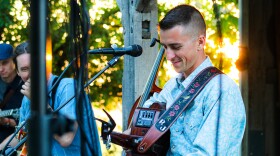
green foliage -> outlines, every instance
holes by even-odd
[[[4,31],[2,30],[6,27],[9,27],[10,24],[12,24],[13,17],[10,14],[6,15],[8,14],[3,14],[3,12],[9,13],[11,10],[12,6],[10,1],[1,1],[0,5],[0,9],[2,12],[0,15],[0,27],[2,31]]]
[[[91,25],[91,33],[89,37],[89,49],[109,47],[113,44],[117,44],[119,46],[123,46],[123,37],[120,11],[115,0],[103,0],[93,1],[87,1]],[[69,48],[70,10],[70,0],[61,1],[49,0],[49,18],[48,29],[52,39],[53,59],[53,73],[59,75],[71,60]],[[29,19],[29,1],[25,0],[2,0],[0,6],[0,38],[1,42],[7,42],[11,43],[15,46],[20,43],[28,39],[29,31],[28,27]],[[115,105],[121,101],[123,61],[122,58],[115,66],[110,68],[95,81],[89,87],[91,99],[94,105],[98,107],[106,107],[106,109],[113,109]],[[218,43],[220,39],[217,33],[217,29],[215,16],[213,8],[213,1],[199,0],[196,1],[186,0],[185,3],[194,5],[203,13],[208,27],[207,32],[207,40],[214,41],[215,47],[207,42],[206,49],[206,53],[217,67],[222,63],[223,70],[228,73],[232,60],[217,52],[219,48]],[[228,38],[230,43],[234,43],[238,38],[237,34],[238,26],[238,17],[236,13],[238,1],[227,0],[225,1],[217,1],[218,7],[220,12],[221,28],[223,38]],[[88,55],[88,64],[89,78],[91,78],[104,67],[111,58],[110,56],[92,55]],[[171,7],[166,4],[159,1],[158,7],[159,21]],[[161,76],[160,87],[170,77],[164,70],[161,70]],[[67,76],[73,76],[73,71],[68,71]]]
[[[123,39],[121,19],[121,14],[115,0],[92,0],[87,2],[90,17],[91,29],[89,39],[89,49],[108,48],[112,44],[123,45]],[[71,60],[69,48],[70,10],[70,0],[56,1],[58,0],[49,0],[49,6],[48,29],[52,39],[53,61],[53,73],[59,75]],[[8,42],[15,46],[29,38],[29,33],[30,29],[28,28],[29,20],[29,0],[0,0],[0,42]],[[89,93],[92,101],[95,107],[104,108],[110,110],[121,104],[122,90],[123,59],[121,59],[115,66],[110,68],[93,82],[89,88]],[[206,0],[185,0],[185,4],[190,4],[196,6],[204,15],[208,29],[207,30],[207,40],[213,42],[215,46],[207,42],[206,47],[206,52],[214,64],[218,67],[222,64],[223,71],[227,73],[232,65],[232,59],[227,57],[222,53],[218,53],[220,39],[217,33],[216,21],[212,1]],[[231,43],[237,42],[238,36],[238,17],[236,14],[238,4],[238,0],[226,0],[224,1],[217,1],[220,13],[221,27],[223,38],[228,38]],[[110,56],[92,55],[88,55],[88,72],[89,79],[104,68],[111,58]],[[162,19],[171,6],[158,0],[158,8],[159,20]],[[170,77],[167,73],[163,65],[160,70],[159,85],[161,88]],[[67,76],[73,77],[73,71],[68,71]],[[115,149],[107,151],[111,155]],[[164,65],[168,62],[164,59]]]
[[[14,47],[23,41],[25,41],[27,38],[28,31],[27,27],[28,21],[28,15],[29,13],[25,10],[27,10],[29,5],[28,2],[24,1],[22,2],[18,0],[1,0],[0,3],[0,13],[1,11],[0,18],[0,41],[12,44]],[[17,5],[14,4],[17,3]],[[18,8],[21,7],[21,9]],[[14,17],[16,16],[17,18]]]
[[[118,46],[123,46],[123,38],[122,34],[120,30],[118,30],[122,28],[120,17],[117,15],[121,12],[114,1],[111,8],[106,8],[106,6],[102,6],[99,12],[103,14],[99,19],[99,15],[95,16],[98,17],[93,21],[91,26],[92,32],[89,43],[91,49],[101,48],[106,47],[111,47],[112,44],[116,44]],[[97,81],[93,82],[92,87],[90,87],[92,100],[96,106],[101,107],[107,107],[107,109],[113,109],[121,99],[122,85],[121,87],[123,66],[123,61],[124,60],[120,59],[115,66],[110,68],[103,74],[100,77]],[[112,57],[103,56],[99,55],[90,55],[89,58],[89,73],[89,77],[92,77],[103,68]]]

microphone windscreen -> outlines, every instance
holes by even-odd
[[[132,45],[132,51],[131,56],[137,57],[141,55],[142,53],[142,47],[140,45],[134,44],[136,45]]]

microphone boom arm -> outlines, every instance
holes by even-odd
[[[84,85],[84,89],[85,88],[90,84],[98,77],[105,71],[110,67],[114,66],[117,62],[121,56],[116,56],[114,57],[113,57],[101,71],[100,71],[92,78]]]
[[[101,71],[100,71],[84,85],[84,89],[85,88],[90,84],[99,76],[104,72],[110,67],[114,66],[117,62],[121,56],[117,56],[113,57]],[[15,132],[14,132],[12,137],[8,141],[3,149],[1,153],[1,155],[5,153],[4,152],[8,145],[12,140],[12,138],[14,138],[19,131],[26,123],[26,121],[25,120]],[[15,149],[16,151],[22,144],[26,142],[27,136],[26,134],[25,138],[23,138],[14,148],[13,146],[13,150],[8,153],[7,155],[9,155],[13,153]],[[55,113],[57,112],[62,108],[70,101],[74,98],[75,98],[75,95],[72,97],[59,107],[52,113]]]

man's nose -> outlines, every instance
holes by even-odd
[[[166,59],[170,61],[171,59],[175,57],[175,55],[173,51],[169,49],[165,49],[166,55]]]

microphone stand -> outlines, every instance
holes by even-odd
[[[109,68],[114,66],[117,62],[121,56],[114,56],[101,71],[100,71],[84,85],[84,88],[88,87],[89,83],[90,84],[98,77],[103,73]],[[25,143],[27,139],[27,135],[14,147],[12,147],[10,152],[6,154],[3,155],[5,156],[9,156],[18,149],[21,145]],[[25,120],[13,135],[7,143],[3,149],[2,154],[1,152],[1,156],[5,150],[6,149],[8,145],[16,135],[19,131],[26,123],[26,121]],[[68,103],[73,99],[75,98],[75,95],[73,96],[63,104],[56,109],[53,113],[56,113]],[[64,70],[61,75],[60,75],[58,79],[62,77],[66,70]],[[68,68],[70,64],[72,64],[73,60],[72,62],[65,68]],[[57,84],[55,83],[52,88]]]
[[[17,152],[15,151],[22,146],[26,141],[27,140],[27,136],[26,136],[22,139],[21,139],[19,143],[13,148],[11,148],[11,152],[10,150],[8,154],[7,152],[7,156],[11,156],[15,153],[13,152]]]
[[[12,136],[8,141],[2,150],[0,156],[6,155],[5,152],[5,151],[7,148],[9,144],[18,133],[22,127],[26,124],[26,121],[24,121],[20,124],[21,125],[17,127],[15,132],[14,132]],[[8,155],[12,154],[17,148],[13,147],[12,149],[11,147],[11,151],[9,151]],[[22,144],[24,143],[20,144],[20,147]],[[26,142],[26,139],[25,140]]]
[[[104,72],[110,67],[114,66],[117,62],[121,56],[114,56],[107,64],[104,68],[100,71],[91,79],[85,84],[84,88],[85,88],[90,84],[99,76]]]
[[[101,71],[100,71],[92,78],[84,85],[84,89],[85,88],[90,84],[98,77],[103,73],[110,67],[114,66],[121,56],[117,56],[113,57]],[[58,111],[65,106],[68,102],[72,100],[75,96],[72,97],[67,101],[56,109],[54,112],[57,112]]]

